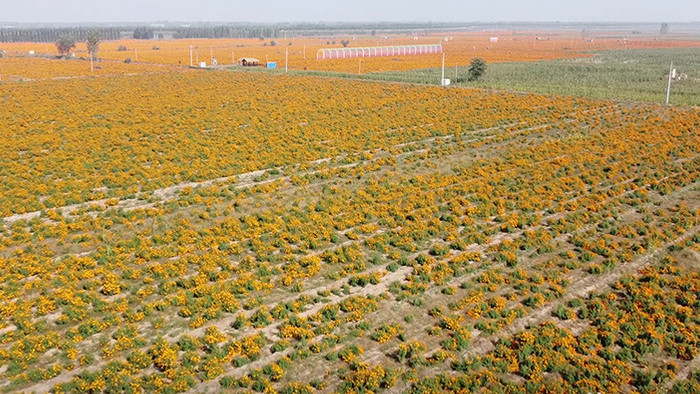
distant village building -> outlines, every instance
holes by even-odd
[[[154,30],[153,33],[153,38],[159,40],[170,40],[174,39],[176,31],[164,30]]]

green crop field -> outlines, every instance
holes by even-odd
[[[446,77],[460,80],[456,85],[482,88],[550,94],[583,96],[602,99],[633,100],[660,103],[665,102],[667,78],[670,62],[674,61],[674,67],[680,72],[687,74],[688,78],[672,82],[671,104],[700,106],[700,51],[696,48],[675,48],[670,49],[623,50],[601,52],[590,58],[534,62],[495,63],[489,64],[483,79],[477,82],[466,82],[467,67],[463,66],[456,70],[453,66],[446,68]],[[437,84],[440,79],[441,70],[437,68],[399,72],[386,72],[361,75],[312,72],[321,75],[344,76],[354,78],[427,84]]]

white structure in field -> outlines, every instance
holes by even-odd
[[[490,37],[490,41],[491,43],[495,43],[498,42],[499,38],[498,40],[498,37]]]
[[[365,57],[398,56],[405,55],[416,55],[442,53],[442,44],[427,44],[425,45],[407,45],[378,47],[338,48],[329,48],[319,49],[317,53],[317,59],[339,59]]]

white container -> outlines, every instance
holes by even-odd
[[[206,62],[200,62],[199,65],[200,68],[206,68],[207,66]]]
[[[441,81],[441,86],[449,86],[451,84],[451,80],[447,78],[443,78]]]

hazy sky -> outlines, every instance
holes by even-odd
[[[203,0],[0,0],[0,21],[11,22],[109,22],[172,21],[239,21],[262,22],[335,21],[474,21],[560,21],[565,22],[578,21],[663,22],[700,21],[700,0],[651,1],[647,0],[545,0],[541,1],[519,0],[357,0]]]

